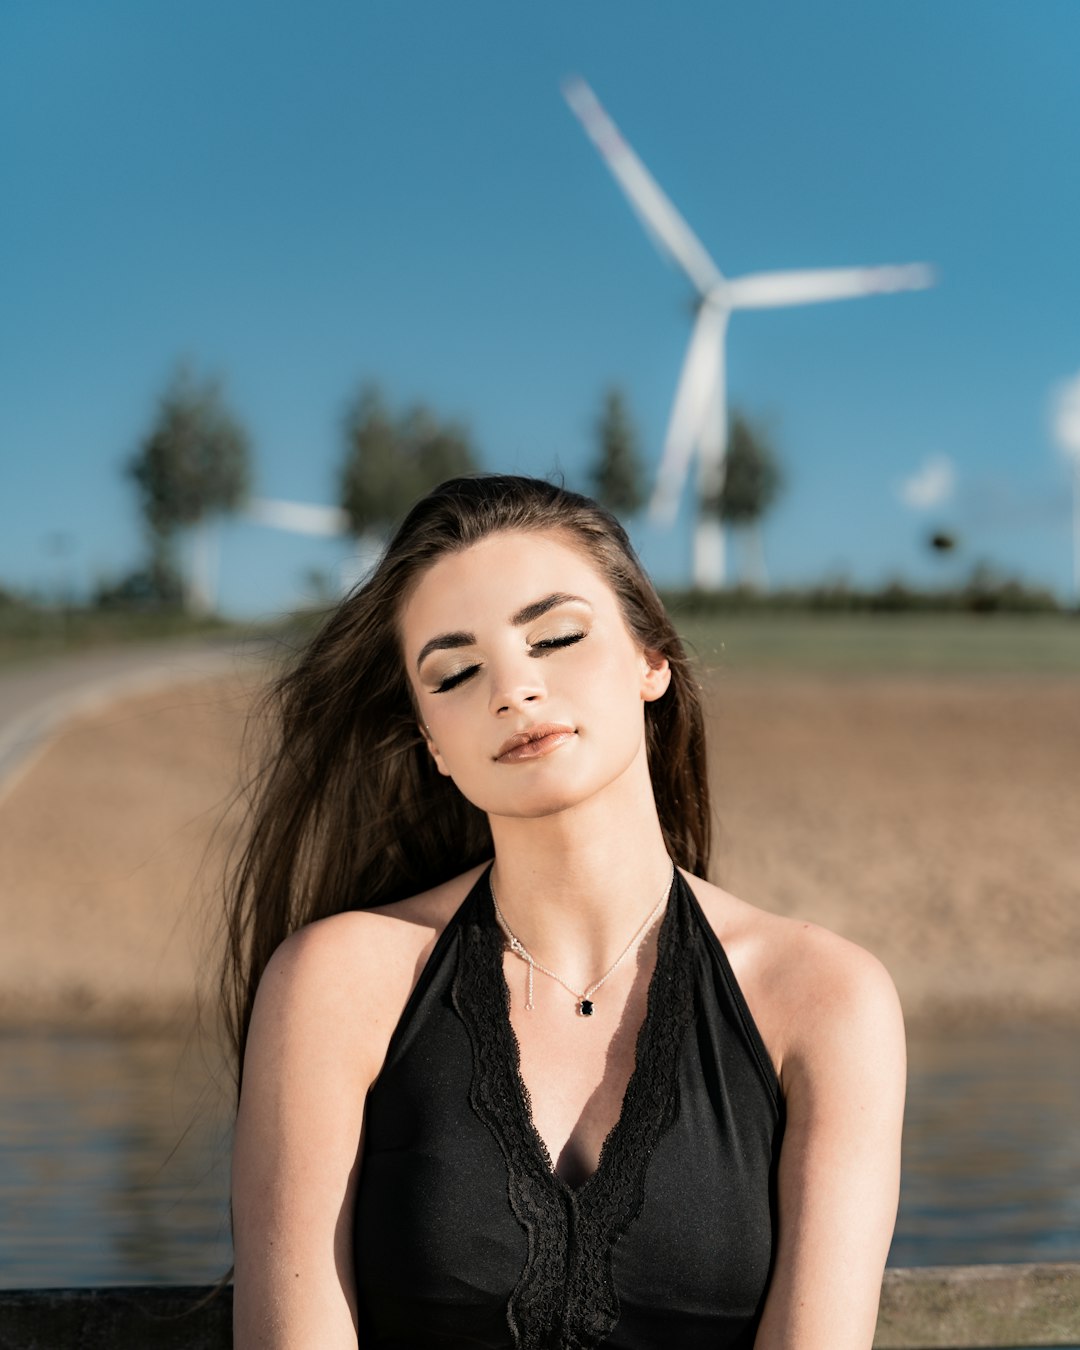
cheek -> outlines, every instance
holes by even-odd
[[[435,761],[441,772],[455,781],[465,792],[470,778],[483,771],[488,764],[484,759],[475,717],[468,715],[462,705],[462,699],[457,698],[453,709],[421,706],[421,714],[428,717],[428,740],[435,753]]]
[[[581,672],[583,686],[593,701],[598,701],[610,708],[626,709],[639,702],[641,697],[641,669],[635,653],[607,651],[598,655]]]

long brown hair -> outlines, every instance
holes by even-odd
[[[346,910],[377,906],[423,891],[492,856],[493,846],[487,818],[437,771],[421,736],[401,653],[398,616],[421,575],[440,558],[502,530],[558,530],[592,562],[614,590],[630,633],[643,648],[663,654],[671,666],[671,682],[663,698],[645,705],[648,763],[663,836],[673,861],[694,873],[705,874],[710,856],[711,822],[700,692],[680,639],[618,520],[590,499],[544,481],[504,474],[451,478],[418,502],[400,525],[374,570],[330,615],[293,668],[269,689],[263,706],[275,728],[267,761],[255,781],[246,843],[227,884],[222,996],[239,1074],[256,987],[273,951],[289,934],[308,922]]]

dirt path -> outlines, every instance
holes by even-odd
[[[74,715],[111,707],[121,697],[255,668],[272,648],[270,641],[231,635],[101,647],[0,667],[0,800],[31,766],[59,727],[66,725]]]
[[[1060,679],[739,678],[717,684],[710,701],[714,788],[722,830],[716,878],[752,903],[813,919],[872,948],[893,971],[910,1018],[1080,1015],[1080,681]],[[236,676],[135,696],[79,719],[60,734],[0,804],[0,1023],[167,1020],[211,974],[206,955],[220,869],[220,850],[204,858],[236,777],[240,737],[253,686]]]

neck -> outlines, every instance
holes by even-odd
[[[647,792],[610,790],[564,811],[529,819],[491,816],[496,861],[492,876],[493,887],[507,924],[533,957],[557,970],[561,976],[583,987],[611,964],[664,893],[671,877],[671,867],[649,784]]]

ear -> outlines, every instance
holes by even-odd
[[[435,763],[439,773],[445,776],[450,776],[450,772],[431,736],[429,729],[423,724],[419,724],[420,733]]]
[[[642,675],[641,696],[644,701],[651,702],[660,699],[667,691],[672,676],[668,659],[659,651],[645,650],[642,654]]]

